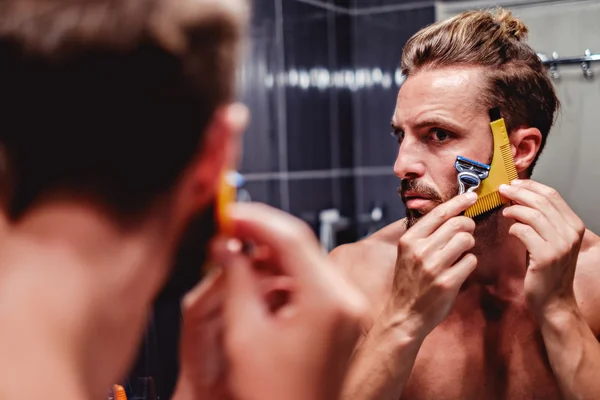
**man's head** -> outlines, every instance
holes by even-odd
[[[89,200],[107,210],[124,224],[137,222],[158,205],[169,204],[168,210],[182,221],[207,205],[213,196],[220,170],[225,167],[235,146],[235,122],[232,118],[230,105],[234,97],[235,70],[248,12],[245,0],[6,0],[0,6],[0,101],[3,112],[0,140],[6,159],[3,197],[9,218],[16,221],[45,199],[60,196]]]
[[[402,181],[400,193],[406,206],[409,226],[440,203],[446,201],[458,193],[454,162],[459,155],[481,162],[491,163],[493,147],[488,110],[498,106],[507,125],[516,167],[521,177],[529,177],[544,146],[559,104],[555,91],[543,65],[533,49],[524,42],[528,28],[504,9],[495,12],[483,11],[471,11],[422,29],[409,40],[404,48],[401,65],[406,79],[400,91],[392,124],[400,144],[394,172]]]

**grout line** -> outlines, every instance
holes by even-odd
[[[323,2],[324,1],[314,0],[296,0],[297,2],[310,5],[327,10],[343,14],[349,14],[349,16],[352,12],[350,9]]]
[[[321,170],[290,171],[286,172],[281,171],[277,172],[251,173],[243,173],[245,180],[249,182],[256,181],[263,181],[276,180],[284,182],[295,180],[318,179],[328,179],[344,177],[381,176],[393,176],[393,171],[392,166],[376,166],[372,167],[340,168],[337,169]]]
[[[311,5],[320,8],[342,14],[353,16],[360,16],[393,12],[406,11],[432,7],[433,7],[437,4],[434,0],[422,1],[424,0],[419,0],[409,3],[368,7],[358,8],[355,6],[351,8],[347,8],[328,3],[318,0],[294,0],[300,3]]]
[[[276,79],[277,90],[276,93],[277,104],[278,152],[279,170],[284,174],[288,172],[287,126],[286,91],[284,82]],[[282,0],[275,0],[276,22],[276,30],[277,56],[279,67],[285,71],[284,33],[283,26],[284,21]],[[282,180],[280,190],[280,206],[282,210],[290,212],[290,197],[288,181]]]
[[[434,7],[437,3],[434,1],[416,1],[414,2],[401,4],[380,6],[357,8],[350,12],[352,16],[361,16],[386,13],[391,12],[407,11],[420,9]]]
[[[360,139],[360,135],[356,127],[360,125],[356,121],[361,117],[361,113],[355,111],[360,109],[358,106],[360,96],[353,95],[351,98],[352,116],[351,114],[353,130],[352,131],[353,155],[353,163],[354,165],[362,163],[362,155]],[[355,213],[358,210],[363,210],[365,207],[364,192],[364,183],[362,179],[354,179],[354,189],[355,209]],[[357,24],[353,22],[351,28],[351,40],[354,41],[357,36]],[[352,52],[352,65],[356,67],[357,61],[356,52]],[[354,2],[355,10],[356,12],[356,2]]]
[[[340,151],[339,112],[339,90],[331,90],[329,93],[329,103],[330,109],[329,118],[330,144],[330,157],[333,168],[339,168],[341,165]],[[328,62],[330,70],[337,70],[338,66],[337,61],[336,30],[336,17],[330,12],[327,19],[328,41]],[[333,206],[339,209],[342,207],[341,180],[334,180],[330,186]]]

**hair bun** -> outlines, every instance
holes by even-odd
[[[495,17],[495,20],[502,29],[504,34],[508,36],[512,37],[520,41],[526,39],[529,31],[527,27],[520,19],[516,18],[512,15],[511,11],[503,9],[499,9]]]

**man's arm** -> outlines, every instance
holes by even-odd
[[[411,374],[422,341],[403,333],[399,327],[389,326],[377,322],[357,347],[353,355],[341,397],[344,400],[398,400]]]
[[[447,317],[451,310],[461,285],[476,266],[476,257],[472,254],[466,254],[474,245],[473,232],[476,226],[471,219],[457,215],[475,202],[476,196],[472,194],[455,197],[426,215],[400,237],[392,248],[391,258],[382,258],[378,249],[367,251],[359,243],[333,252],[330,256],[335,262],[350,273],[346,274],[364,291],[380,291],[391,286],[390,293],[382,304],[374,304],[377,308],[372,314],[374,321],[364,339],[355,349],[342,392],[342,400],[397,400],[401,395],[411,374],[420,347],[426,336]],[[367,274],[377,273],[379,262],[393,262],[393,273],[389,277],[386,285],[373,285]],[[374,296],[366,296],[372,300]]]
[[[341,396],[342,400],[365,400],[369,399],[396,400],[400,397],[405,384],[410,376],[421,342],[415,338],[411,338],[408,333],[402,333],[401,327],[383,323],[385,310],[381,314],[381,318],[377,318],[380,311],[376,300],[372,305],[375,309],[372,313],[373,322],[371,326],[364,327],[363,334],[357,343],[351,360],[348,373]],[[369,247],[377,246],[366,241],[361,243],[340,246],[332,251],[329,256],[367,296],[372,301],[383,285],[379,282],[373,282],[373,277],[365,276],[360,264],[365,263],[371,264],[386,261],[381,259],[382,252],[375,248],[372,256]],[[369,273],[373,273],[373,269],[366,269]],[[377,252],[380,257],[375,256]]]
[[[512,205],[503,210],[503,215],[516,221],[510,228],[509,233],[520,239],[527,249],[529,260],[524,285],[526,299],[539,324],[552,370],[565,399],[596,399],[600,394],[600,345],[582,313],[575,294],[574,280],[579,264],[580,253],[586,229],[583,223],[555,190],[532,180],[516,180],[509,186],[500,186],[501,193],[512,201]]]
[[[600,397],[600,344],[585,320],[576,304],[572,306],[559,309],[539,318],[542,335],[553,372],[565,399],[594,399]]]

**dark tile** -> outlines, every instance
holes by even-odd
[[[384,226],[403,218],[405,214],[404,206],[397,192],[399,185],[399,179],[390,173],[390,175],[370,176],[357,177],[357,219],[360,223],[356,230],[360,236],[365,236],[371,230],[379,229]],[[369,223],[367,217],[375,207],[380,207],[383,211],[383,217],[380,223]]]
[[[355,177],[351,176],[349,177],[345,177],[337,178],[332,181],[333,187],[333,192],[332,192],[334,207],[339,210],[342,217],[348,218],[348,225],[342,227],[337,230],[335,239],[336,241],[336,247],[343,244],[355,242],[360,238],[357,228],[359,227],[356,223],[356,198],[355,194],[356,190],[355,185],[356,181]]]
[[[334,5],[338,7],[340,7],[344,9],[348,9],[352,7],[353,3],[354,0],[329,0],[329,3]]]
[[[396,5],[409,5],[415,8],[415,9],[424,7],[424,4],[431,6],[434,1],[422,0],[351,0],[352,6],[357,8],[374,7]]]
[[[242,189],[248,192],[253,202],[258,202],[267,204],[277,208],[281,208],[281,183],[277,180],[265,180],[257,181],[249,180]]]
[[[336,168],[352,168],[354,164],[353,116],[354,111],[353,104],[353,97],[354,93],[345,88],[339,88],[331,87],[329,90],[332,97],[332,127],[331,131],[332,139],[332,165]],[[352,32],[353,22],[351,16],[344,14],[330,12],[329,19],[336,39],[332,41],[333,45],[331,50],[334,56],[330,65],[330,71],[354,70],[354,48],[352,38]]]
[[[289,171],[328,169],[332,167],[330,129],[331,131],[331,111],[332,101],[330,91],[326,89],[320,89],[315,86],[314,74],[317,68],[328,68],[330,61],[330,42],[328,38],[330,30],[328,10],[295,1],[284,0],[283,5],[285,69],[288,75],[285,94],[288,166]]]
[[[354,16],[353,40],[354,44],[354,59],[356,68],[371,72],[378,68],[388,81],[391,79],[392,84],[387,87],[383,85],[375,85],[356,90],[354,94],[354,132],[356,140],[356,156],[355,165],[360,166],[382,166],[391,165],[395,158],[397,149],[390,135],[390,121],[394,111],[397,94],[399,87],[395,78],[397,69],[399,65],[403,46],[410,37],[424,26],[434,22],[434,8],[430,7],[407,11],[368,15]]]
[[[243,140],[243,155],[240,168],[244,173],[255,172],[271,172],[279,170],[279,162],[277,113],[279,109],[275,90],[274,90],[272,77],[277,75],[284,68],[278,63],[275,29],[275,14],[274,1],[261,0],[253,3],[254,12],[250,32],[249,48],[245,52],[245,57],[240,70],[239,88],[240,100],[248,106],[251,113],[250,123]]]
[[[354,218],[356,211],[356,198],[355,194],[356,190],[356,178],[352,176],[342,177],[332,179],[333,190],[332,194],[334,207],[340,210],[341,216]]]
[[[290,212],[294,215],[302,219],[310,225],[316,232],[318,228],[318,222],[319,212],[334,207],[332,192],[332,179],[327,178],[323,179],[311,179],[293,180],[289,181],[290,207]]]

